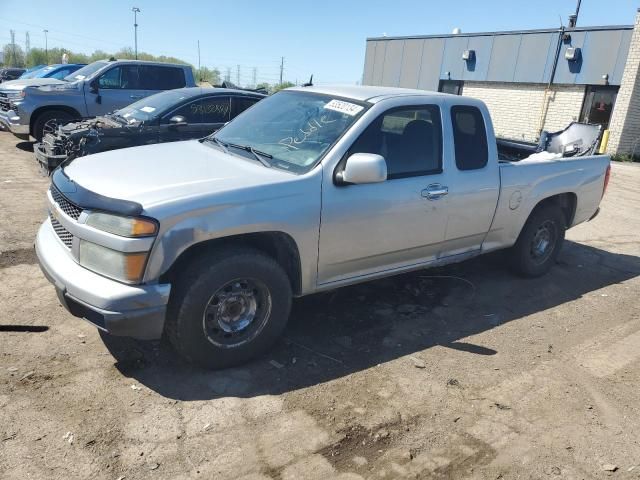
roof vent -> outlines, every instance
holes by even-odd
[[[452,34],[457,35],[462,33],[462,30],[459,28],[457,27],[453,29]]]

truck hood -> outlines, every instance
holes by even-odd
[[[1,85],[0,89],[5,90],[21,90],[27,87],[33,86],[34,87],[49,85],[60,84],[66,84],[63,80],[52,78],[34,78],[32,79],[20,79],[4,82]]]
[[[91,191],[107,197],[137,202],[147,209],[159,204],[198,197],[214,195],[227,191],[235,191],[256,186],[290,181],[296,178],[294,174],[275,168],[268,168],[256,161],[233,154],[225,153],[216,146],[197,140],[159,144],[121,149],[90,155],[73,160],[64,166],[64,173],[70,180]]]

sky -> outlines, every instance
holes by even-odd
[[[467,32],[529,29],[558,27],[575,9],[577,0],[385,0],[324,0],[312,2],[307,0],[283,0],[273,3],[262,0],[205,1],[197,0],[112,0],[100,2],[69,0],[0,0],[0,46],[10,41],[10,30],[15,30],[17,43],[24,47],[25,33],[29,32],[32,47],[45,47],[44,29],[48,29],[48,44],[86,53],[99,49],[109,52],[134,45],[133,6],[140,8],[138,16],[138,51],[175,56],[196,65],[198,61],[197,44],[199,39],[202,66],[219,68],[223,75],[230,69],[232,82],[236,79],[239,64],[241,85],[252,84],[254,67],[258,82],[275,83],[279,80],[281,57],[284,57],[284,80],[303,83],[314,73],[314,83],[356,83],[362,79],[366,37],[451,33],[456,26]],[[582,0],[578,26],[633,24],[640,0]]]

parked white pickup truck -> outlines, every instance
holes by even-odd
[[[216,368],[239,364],[263,352],[278,338],[287,321],[293,296],[300,296],[411,270],[458,262],[496,249],[509,249],[514,269],[527,277],[546,273],[558,257],[566,229],[595,217],[608,182],[610,158],[603,156],[583,156],[579,143],[563,150],[575,156],[501,163],[490,117],[485,104],[474,99],[415,90],[369,87],[301,87],[280,92],[256,104],[215,134],[204,139],[133,148],[91,155],[65,164],[54,172],[48,196],[50,215],[39,230],[35,246],[44,274],[54,283],[64,306],[74,315],[85,318],[108,333],[149,339],[166,334],[180,353],[198,364]]]

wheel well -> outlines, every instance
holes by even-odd
[[[80,118],[82,117],[78,111],[73,108],[66,106],[54,106],[46,105],[48,106],[41,107],[37,109],[31,114],[30,121],[30,134],[34,134],[33,133],[34,126],[39,116],[43,113],[47,111],[51,111],[56,110],[63,111],[69,114],[75,118]]]
[[[282,232],[258,232],[260,233],[242,234],[205,241],[191,246],[180,255],[167,272],[161,276],[161,280],[169,280],[195,257],[205,251],[227,245],[250,247],[260,251],[277,261],[285,271],[290,279],[292,290],[296,295],[301,293],[301,268],[299,252],[296,243],[290,235]]]
[[[577,202],[577,198],[575,193],[564,193],[545,198],[538,203],[532,212],[544,207],[551,205],[560,208],[565,217],[567,229],[570,227],[574,219]]]

